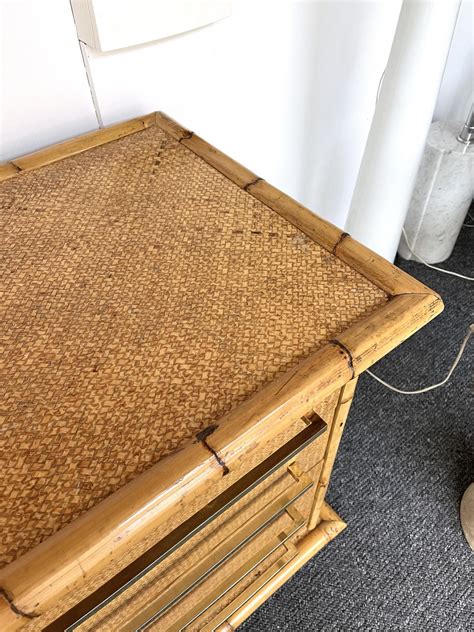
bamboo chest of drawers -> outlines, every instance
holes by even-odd
[[[2,210],[2,391],[0,531],[0,630],[232,630],[346,526],[325,500],[325,493],[359,374],[434,317],[443,308],[439,296],[159,112],[114,126],[17,159],[0,167],[0,199]]]

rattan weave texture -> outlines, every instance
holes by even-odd
[[[0,439],[2,474],[0,481],[0,565],[11,562],[163,457],[325,342],[387,300],[383,292],[155,126],[9,180],[0,184],[2,307],[3,418]]]
[[[100,572],[89,578],[84,584],[73,591],[56,606],[24,626],[25,632],[35,632],[39,624],[42,628],[56,619],[103,584],[137,558],[206,504],[209,500],[225,490],[229,485],[234,483],[243,475],[258,465],[261,461],[287,442],[305,427],[304,422],[300,419],[272,439],[265,443],[264,450],[256,450],[250,453],[245,460],[245,465],[231,472],[226,476],[209,485],[204,496],[197,496],[183,506],[181,510],[140,541],[139,546],[129,547],[126,554],[108,565]],[[314,409],[327,423],[331,424],[339,393],[336,392],[315,405]],[[328,431],[318,441],[318,445],[322,442],[325,447],[328,436]],[[305,450],[314,450],[314,443]]]

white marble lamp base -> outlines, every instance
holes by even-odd
[[[463,124],[448,122],[436,122],[431,125],[423,158],[420,167],[405,223],[405,228],[409,242],[415,252],[429,263],[437,263],[445,260],[450,256],[472,200],[474,191],[474,144],[466,145],[456,139]],[[416,259],[409,250],[403,235],[397,252],[405,259]]]

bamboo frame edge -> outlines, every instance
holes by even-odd
[[[422,295],[429,294],[441,298],[437,293],[366,246],[359,242],[350,235],[346,233],[343,239],[336,245],[334,253],[339,259],[351,267],[375,285],[387,293],[390,298],[405,294],[418,294]]]
[[[239,608],[227,619],[226,624],[233,630],[243,623],[247,618],[311,559],[345,529],[347,525],[325,501],[321,510],[322,520],[315,528],[307,533],[305,537],[296,544],[297,554],[289,563],[264,586],[257,591],[248,602]],[[223,629],[219,626],[218,630]]]
[[[0,164],[0,182],[85,151],[155,125],[159,127],[248,193],[282,216],[319,245],[348,265],[391,297],[407,293],[424,294],[429,293],[440,297],[429,288],[375,253],[352,237],[261,178],[172,119],[163,112],[157,111],[151,113],[83,134]],[[271,200],[270,192],[276,196]],[[218,166],[215,161],[222,161]]]
[[[183,127],[163,112],[156,112],[156,123],[161,129],[170,135],[245,191],[282,216],[313,240],[382,290],[391,298],[401,294],[409,293],[438,295],[430,289],[374,252],[328,221],[318,215],[241,165],[188,129]],[[216,165],[216,157],[222,160],[224,164]],[[273,199],[269,193],[274,193]],[[247,180],[243,175],[247,173]]]
[[[186,482],[193,478],[201,481],[203,476],[209,481],[223,473],[214,458],[199,440],[192,438],[181,449],[169,455],[38,545],[27,553],[0,570],[0,586],[12,597],[10,605],[13,611],[32,612],[36,617],[44,614],[58,603],[62,598],[99,573],[105,564],[123,557],[122,547],[113,554],[106,544],[98,557],[97,568],[86,572],[88,566],[87,557],[97,555],[97,547],[103,536],[93,539],[80,552],[74,551],[74,565],[68,557],[68,551],[71,540],[81,540],[80,534],[89,530],[100,518],[104,519],[104,509],[113,503],[128,507],[139,488],[150,488],[150,481],[156,480],[158,473],[173,470],[173,480],[177,481],[175,487],[165,478],[165,484],[181,497],[186,494]],[[279,402],[292,402],[291,397],[299,388],[295,383],[301,373],[305,380],[320,385],[326,394],[333,390],[334,369],[341,385],[348,380],[347,362],[333,349],[325,344],[304,361],[272,382],[217,421],[217,428],[209,440],[211,447],[225,466],[237,463],[242,454],[248,454],[248,445],[255,449],[264,442],[270,441],[272,435],[282,432],[298,418],[297,412],[288,417],[274,402],[275,392],[279,393]],[[118,536],[114,531],[108,538],[106,542],[119,542],[119,547],[132,546],[166,520],[165,508],[160,510],[161,492],[154,488],[156,497],[154,522],[145,529],[142,519],[137,521],[137,526],[131,528],[128,517],[123,518],[117,525],[126,524],[126,530]],[[149,500],[144,500],[138,508],[132,505],[129,511],[130,515],[141,515],[145,509],[153,513]],[[56,579],[56,568],[63,553],[65,557],[59,566],[67,568],[68,580]],[[248,420],[248,406],[257,401],[257,412]],[[267,408],[275,409],[276,423],[269,423]],[[327,357],[333,357],[332,371],[328,377]],[[198,468],[197,459],[191,454],[198,449],[202,451]],[[28,568],[29,578],[23,588],[26,569]],[[302,395],[300,406],[308,408]],[[236,419],[246,420],[247,424],[235,423]],[[223,445],[228,446],[227,451],[219,443],[219,434]],[[267,435],[261,433],[263,427],[267,427]],[[45,586],[47,597],[41,597]],[[240,449],[237,453],[234,448],[237,443]],[[0,624],[6,627],[6,622],[0,619]],[[181,464],[178,469],[172,464]],[[52,570],[48,570],[48,564],[52,565]]]
[[[266,392],[259,391],[254,397],[260,401],[257,410],[260,415],[260,424],[251,416],[248,422],[254,436],[259,434],[263,424],[268,424],[268,417],[261,412],[267,404],[281,412],[282,408],[281,402],[289,402],[293,407],[292,397],[302,389],[302,384],[298,382],[298,376],[302,376],[304,383],[315,383],[329,390],[341,387],[381,357],[401,341],[400,332],[406,337],[418,329],[440,311],[439,300],[428,295],[404,295],[395,298],[360,322],[347,329],[341,336],[342,343],[349,351],[349,359],[334,346],[326,344],[299,365],[266,387]],[[247,411],[254,398],[249,398],[220,420],[221,426],[213,437],[212,445],[226,461],[234,456],[232,444],[236,442],[247,446],[252,439],[245,436],[239,425],[235,423],[235,419],[247,417]],[[351,337],[355,335],[361,337],[363,344],[363,352],[369,349],[369,360],[365,357],[360,361],[356,361],[357,347],[351,348]],[[387,325],[383,345],[365,334],[366,330],[378,332],[384,323]],[[13,570],[13,583],[7,581],[3,587],[15,595],[15,562],[8,566],[10,578]],[[107,501],[103,501],[84,514],[86,521],[94,520],[96,515]],[[31,602],[22,602],[21,597],[16,603],[18,609],[30,611]],[[382,321],[374,328],[384,308],[389,317],[387,321]],[[151,468],[166,467],[170,462],[168,457]],[[67,526],[57,534],[63,547]],[[132,481],[135,486],[143,483],[144,473]],[[279,423],[289,425],[295,419],[282,417]],[[407,321],[398,326],[397,314],[403,314]],[[224,439],[222,445],[215,441],[221,431]],[[328,358],[332,358],[333,367],[328,367]],[[176,454],[189,453],[189,447]],[[38,554],[40,545],[31,551]],[[125,490],[127,486],[117,492],[111,498]],[[55,535],[45,541],[50,544]],[[334,366],[339,377],[335,380]],[[228,453],[222,448],[230,445]],[[58,593],[57,600],[64,595]],[[177,472],[180,479],[183,472]],[[348,373],[351,367],[352,376]],[[147,535],[141,532],[141,537]]]
[[[346,351],[353,373],[352,378],[357,377],[372,365],[418,331],[444,310],[444,303],[437,294],[425,293],[408,293],[397,295],[391,298],[386,304],[381,306],[366,318],[350,326],[342,332],[332,341]]]
[[[29,172],[61,160],[78,154],[148,128],[156,124],[156,117],[154,112],[150,114],[134,118],[76,136],[27,154],[22,155],[0,164],[0,182],[19,175],[25,172]]]
[[[420,306],[420,298],[423,302],[426,300],[434,300],[437,306],[441,308],[434,312],[432,316],[433,317],[442,310],[442,303],[441,299],[437,295],[421,284],[419,284],[421,290],[422,288],[424,292],[413,292],[413,285],[408,284],[406,287],[399,286],[402,289],[408,290],[405,292],[401,292],[398,294],[391,295],[392,299],[388,302],[393,304],[399,296],[411,296],[413,300],[413,308],[416,312]],[[145,118],[147,118],[147,122],[149,122],[146,127],[142,127],[138,129],[135,128],[127,133],[134,133],[140,131],[145,128],[150,126],[156,124],[160,127],[164,124],[162,120],[162,115],[159,113],[154,113],[145,117],[139,117],[135,119],[132,119],[132,122],[141,121]],[[337,241],[334,245],[332,249],[334,254],[340,258],[339,252],[343,252],[342,253],[346,252],[346,245],[351,243],[349,240],[349,236],[343,234],[342,231],[338,231],[340,235]],[[71,153],[59,156],[54,160],[60,160],[68,155],[73,155],[82,151],[86,151],[86,150],[98,145],[106,143],[121,137],[127,134],[122,134],[114,138],[109,138],[99,143],[95,143],[90,146],[84,147],[78,151],[75,151]],[[177,132],[175,129],[174,133],[179,135],[177,136],[181,139],[179,142],[183,141],[183,145],[187,146],[185,141],[191,140],[194,135],[183,128],[179,126]],[[375,325],[378,321],[381,311],[383,308],[378,308],[364,320],[365,324]],[[264,182],[257,178],[258,179],[248,182],[243,188],[251,194],[252,194],[252,189],[257,189],[260,185],[260,189],[263,186],[258,184],[260,182]],[[341,359],[341,375],[345,375],[343,382],[346,383],[351,377],[347,375],[347,361]],[[233,164],[237,165],[239,169],[239,177],[242,177],[242,174],[251,173],[243,167],[234,161],[227,159]],[[350,336],[353,329],[353,327],[349,327],[345,332],[343,332],[342,336],[338,336],[338,338],[345,339],[344,336]],[[355,372],[353,371],[352,377],[359,374],[368,367],[362,368],[356,366]],[[319,379],[324,380],[326,367],[323,368],[325,369],[321,369],[321,373],[318,373]],[[92,132],[83,136],[87,137],[93,134],[97,134],[104,131],[112,129],[110,127],[104,129],[97,132]],[[11,172],[14,170],[7,165],[11,165],[16,169],[15,163],[7,163],[6,172]],[[427,322],[431,318],[423,320],[424,319],[419,320],[417,329]],[[41,150],[29,156],[38,156],[38,154],[42,154],[49,150]],[[395,343],[394,346],[402,340],[395,337],[393,341]],[[12,174],[7,177],[11,177],[20,173],[21,173],[21,169]],[[385,263],[391,269],[398,270],[388,262]],[[373,358],[373,362],[380,358],[377,358],[378,353],[374,353]],[[315,353],[317,354],[323,349],[328,348],[328,344],[324,346]],[[282,193],[281,195],[288,199],[293,203],[297,204],[295,201],[293,201]],[[36,166],[31,168],[37,168],[44,165],[42,164],[37,164]],[[384,347],[380,356],[387,352]],[[329,223],[322,219],[319,220],[324,223],[329,225]],[[359,244],[360,247],[366,251],[369,250]],[[123,127],[124,124],[119,124],[115,127]],[[366,343],[370,346],[370,341],[371,340],[367,339]],[[218,153],[219,157],[222,153],[217,150],[214,150]],[[48,164],[53,161],[49,160],[43,164]],[[65,144],[72,142],[70,141],[65,141]],[[240,410],[241,406],[234,410]],[[345,527],[345,523],[340,523],[344,525],[341,529]],[[225,418],[222,421],[223,424],[225,422]],[[217,422],[221,424],[221,419]],[[137,478],[133,480],[137,480],[141,477],[137,477]],[[308,213],[312,212],[306,209]],[[323,247],[327,248],[321,244],[319,244]],[[405,311],[404,307],[401,311]],[[299,364],[297,368],[301,368]],[[85,512],[87,513],[82,515],[88,514],[90,512]],[[258,394],[259,396],[261,391],[260,390]],[[24,169],[25,171],[31,169]],[[84,138],[82,137],[75,137],[78,138]],[[171,132],[167,132],[172,135]],[[58,146],[52,146],[57,148]],[[195,151],[192,148],[191,151]],[[356,243],[355,240],[351,240]],[[352,356],[351,352],[349,356]],[[359,368],[359,372],[356,371]],[[102,503],[99,503],[98,507]],[[298,204],[298,209],[300,207]],[[419,282],[414,282],[417,284]],[[415,286],[418,288],[418,285]],[[288,420],[288,424],[290,423]]]
[[[338,519],[337,514],[330,516],[326,507],[325,515],[321,516],[321,513],[330,481],[334,463],[338,451],[339,445],[354,396],[359,377],[355,377],[344,385],[340,390],[338,400],[334,410],[324,454],[323,461],[314,494],[313,501],[309,516],[308,525],[309,530],[315,528],[321,519],[330,520],[334,520]]]
[[[0,182],[11,178],[17,175],[21,171],[12,161],[8,161],[0,164]]]

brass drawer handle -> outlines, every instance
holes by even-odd
[[[288,442],[272,454],[264,461],[247,473],[191,517],[111,579],[48,626],[45,631],[61,630],[71,632],[114,600],[138,581],[191,538],[197,534],[217,517],[232,506],[253,489],[286,463],[290,462],[303,450],[327,430],[327,424],[315,413],[310,419],[303,418],[308,425]]]
[[[284,492],[247,522],[237,531],[215,547],[211,553],[199,563],[181,576],[178,581],[173,584],[124,625],[121,628],[121,632],[131,632],[137,630],[144,630],[198,586],[210,575],[286,511],[293,521],[292,529],[287,535],[287,539],[305,525],[305,520],[294,507],[289,506],[313,486],[313,482],[310,477],[305,474],[300,475],[297,468],[287,469],[297,481],[290,489]],[[272,551],[280,544],[271,547]]]
[[[254,556],[248,560],[238,569],[228,577],[226,583],[210,593],[174,624],[167,628],[167,632],[180,632],[184,630],[216,603],[227,592],[233,588],[274,552],[280,547],[284,546],[285,552],[272,566],[268,571],[262,575],[268,581],[298,554],[296,548],[288,539],[307,523],[295,507],[290,507],[287,511],[294,523],[288,531],[280,533],[275,539],[267,544]],[[222,612],[218,614],[219,621],[213,620],[211,626],[207,626],[201,630],[214,630],[215,626],[223,622],[230,616],[225,608],[226,616],[221,619]],[[141,632],[146,629],[145,625],[136,631]]]
[[[286,542],[285,545],[286,551],[283,556],[276,561],[273,565],[253,581],[251,585],[246,589],[225,608],[209,623],[201,628],[200,632],[214,632],[232,616],[237,611],[242,607],[261,589],[273,579],[298,553],[296,547],[291,543]],[[182,630],[184,627],[176,628]],[[189,625],[192,621],[184,625]],[[175,627],[171,629],[175,632]],[[171,630],[166,631],[171,632]]]

